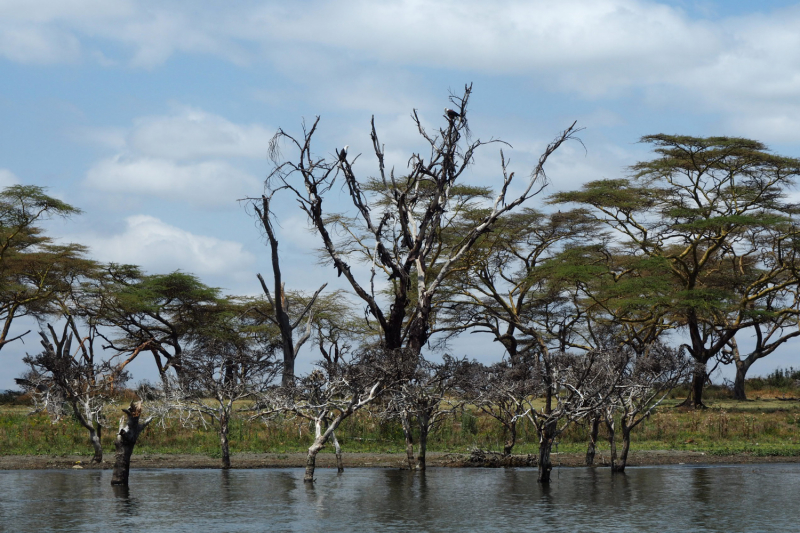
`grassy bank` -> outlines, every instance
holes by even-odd
[[[738,454],[800,456],[800,401],[779,399],[787,391],[762,389],[753,395],[754,401],[739,402],[723,397],[709,399],[709,410],[689,411],[677,408],[679,392],[634,431],[632,449],[696,451],[717,455]],[[66,419],[54,424],[43,414],[29,415],[29,407],[22,405],[0,405],[0,455],[91,455],[86,432],[72,420]],[[274,421],[269,424],[241,419],[232,422],[230,434],[232,452],[252,452],[291,453],[305,451],[311,443],[313,429],[308,423],[295,420]],[[218,437],[214,426],[198,423],[186,427],[173,418],[154,422],[140,438],[136,453],[199,454],[215,457],[219,455]],[[465,452],[474,448],[501,450],[504,437],[498,423],[484,415],[468,410],[458,417],[445,421],[429,440],[429,451]],[[404,453],[403,437],[399,423],[382,420],[366,412],[361,412],[345,422],[337,434],[346,452]],[[558,439],[557,452],[580,452],[585,450],[588,434],[586,426],[574,425]],[[515,454],[535,453],[539,446],[529,423],[521,423]],[[108,454],[113,452],[114,425],[103,436],[103,445]],[[600,453],[608,449],[604,440],[600,444]],[[601,440],[606,438],[601,429]]]

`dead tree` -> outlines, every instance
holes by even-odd
[[[527,374],[528,368],[523,365],[513,363],[508,359],[488,367],[478,364],[471,365],[468,379],[464,384],[466,398],[468,402],[476,406],[482,412],[498,421],[502,426],[504,431],[503,456],[507,457],[511,455],[517,439],[518,422],[525,417],[525,398],[539,390],[531,381]]]
[[[415,469],[414,462],[412,427],[411,420],[416,421],[419,437],[419,447],[416,462],[416,470],[426,471],[426,453],[429,434],[448,416],[462,408],[463,400],[456,397],[455,392],[463,386],[463,376],[467,365],[465,361],[445,355],[441,363],[430,362],[419,355],[418,363],[412,374],[397,384],[391,395],[388,412],[401,420],[406,446],[409,469]]]
[[[271,306],[271,313],[266,317],[279,328],[282,342],[283,362],[282,385],[286,387],[294,385],[294,375],[295,361],[300,349],[311,336],[315,302],[327,283],[323,284],[307,301],[301,304],[302,310],[292,317],[290,307],[290,300],[287,296],[280,266],[279,243],[271,219],[270,204],[274,191],[268,195],[262,195],[260,208],[253,199],[253,206],[263,226],[269,243],[271,254],[271,265],[273,274],[274,300],[264,279],[261,274],[257,274],[263,291]],[[305,319],[305,323],[299,336],[295,342],[295,331]]]
[[[274,391],[272,398],[264,402],[288,413],[313,422],[315,430],[314,440],[308,451],[304,481],[313,484],[317,453],[331,440],[336,448],[338,469],[342,472],[341,450],[335,433],[343,421],[378,398],[392,379],[392,373],[386,370],[387,359],[383,350],[364,350],[349,361],[340,360],[336,365],[321,363],[317,369],[299,379],[293,388],[282,387]]]
[[[237,412],[234,403],[256,398],[273,383],[279,367],[274,358],[274,347],[269,332],[261,331],[241,321],[242,315],[224,313],[214,326],[196,338],[192,346],[184,351],[182,360],[183,368],[180,378],[174,377],[166,388],[164,400],[167,408],[181,411],[186,420],[192,420],[192,415],[208,418],[217,428],[219,435],[222,469],[231,468],[229,437],[230,424]]]
[[[101,360],[95,355],[94,346],[97,331],[90,325],[85,336],[81,335],[73,315],[67,315],[63,329],[59,334],[49,323],[47,327],[50,337],[45,331],[40,332],[42,352],[35,356],[26,356],[23,360],[31,370],[15,381],[30,393],[34,403],[34,412],[46,412],[54,422],[62,419],[65,415],[70,414],[87,430],[94,453],[92,462],[102,463],[103,453],[101,440],[103,428],[107,425],[104,410],[113,400],[115,391],[123,387],[129,376],[124,367],[137,356],[141,348],[135,350],[125,361]],[[73,339],[77,343],[73,353]]]
[[[532,382],[540,385],[540,394],[526,397],[527,407],[525,415],[535,428],[539,437],[538,480],[541,483],[549,483],[552,468],[551,451],[556,439],[573,423],[594,412],[606,402],[615,383],[609,378],[608,365],[609,353],[605,351],[593,350],[583,355],[544,351],[532,363]],[[537,403],[543,398],[545,403],[541,406]]]
[[[373,116],[370,134],[377,165],[377,177],[365,179],[356,176],[357,157],[342,149],[332,158],[318,157],[312,149],[312,140],[319,124],[319,116],[299,139],[279,129],[270,145],[270,156],[276,166],[267,179],[268,191],[287,189],[293,193],[321,240],[325,255],[339,276],[344,276],[354,291],[365,302],[367,316],[376,321],[386,350],[407,348],[418,355],[430,337],[434,298],[444,281],[462,261],[476,242],[493,228],[499,219],[539,193],[546,186],[545,165],[550,155],[576,133],[574,124],[561,133],[547,147],[517,197],[508,197],[515,172],[510,172],[501,151],[499,192],[492,198],[489,189],[461,186],[459,180],[466,169],[473,163],[476,151],[484,145],[501,141],[471,141],[467,125],[468,103],[473,88],[469,85],[460,97],[449,97],[459,119],[444,116],[444,125],[435,132],[429,132],[415,110],[412,115],[414,125],[425,143],[428,156],[413,152],[408,160],[408,169],[401,177],[385,167],[385,148],[379,139]],[[353,210],[350,214],[329,212],[323,202],[341,178]],[[465,209],[476,204],[486,207],[484,214],[467,229],[459,231],[457,238],[449,238],[448,234]],[[356,260],[370,265],[369,279],[358,279],[352,268]],[[296,158],[282,160],[281,147],[284,142],[297,150]],[[388,284],[389,297],[385,308],[382,304],[386,299],[381,293]]]
[[[125,416],[120,419],[119,430],[115,439],[115,462],[111,482],[112,485],[128,485],[130,468],[130,461],[136,443],[140,435],[153,419],[152,416],[143,421],[140,421],[142,410],[142,401],[132,401],[129,408],[122,410]]]
[[[611,360],[612,378],[615,382],[608,400],[604,406],[603,413],[610,445],[611,465],[612,473],[624,473],[630,448],[632,430],[651,414],[666,397],[673,388],[690,376],[693,366],[682,350],[675,350],[659,342],[646,347],[640,354],[628,349],[619,350]],[[617,445],[616,416],[619,412],[620,430],[622,434],[622,448],[617,459]]]

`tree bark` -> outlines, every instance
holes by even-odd
[[[598,415],[591,418],[591,427],[589,437],[589,443],[587,449],[585,460],[585,463],[588,467],[593,465],[596,452],[596,446],[600,423],[600,416]]]
[[[334,447],[336,459],[337,467],[337,473],[343,473],[344,470],[343,463],[341,448],[337,438],[336,437],[335,432],[331,432],[331,437]]]
[[[101,436],[102,426],[98,426],[96,430],[94,428],[89,430],[90,436],[90,441],[92,445],[94,450],[94,454],[92,462],[97,463],[102,463],[103,459],[103,452],[101,440]]]
[[[419,450],[417,464],[417,469],[421,471],[426,471],[426,454],[428,434],[430,426],[429,425],[429,418],[424,414],[418,417],[420,437],[419,442]]]
[[[608,439],[610,447],[610,456],[611,466],[612,472],[615,472],[615,467],[617,462],[616,439],[615,423],[613,419],[611,420],[606,419],[605,421],[608,432]]]
[[[623,422],[622,427],[623,442],[622,447],[618,462],[612,455],[612,473],[624,473],[627,462],[627,459],[630,446],[630,442],[631,428],[629,427]],[[616,454],[616,450],[614,450],[614,457]]]
[[[553,422],[545,422],[541,430],[538,467],[538,482],[545,484],[550,482],[550,476],[552,468],[551,457],[551,451],[554,440]]]
[[[219,431],[222,467],[223,469],[227,469],[231,468],[228,433],[229,431],[229,419],[226,413],[220,417],[219,424],[220,424]]]
[[[747,400],[745,388],[745,382],[747,373],[753,362],[746,359],[744,360],[735,360],[736,372],[733,391],[734,398],[739,401],[745,401]]]
[[[410,416],[406,410],[401,413],[401,420],[406,446],[407,461],[409,470],[414,470],[415,466],[413,446],[413,437],[410,420]]]
[[[115,439],[115,463],[111,481],[111,485],[128,485],[130,466],[130,460],[138,437],[151,421],[152,417],[140,423],[140,419],[142,408],[142,401],[137,402],[131,402],[130,408],[122,410],[127,417],[120,419],[120,427],[117,435]]]
[[[513,448],[515,445],[517,433],[517,422],[518,421],[514,420],[506,425],[508,432],[508,438],[504,441],[503,454],[507,457],[511,456]]]

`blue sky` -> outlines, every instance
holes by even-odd
[[[236,199],[261,194],[263,177],[268,173],[267,142],[278,126],[297,133],[302,118],[323,117],[316,150],[327,154],[346,144],[365,155],[360,162],[365,175],[375,168],[368,152],[368,123],[373,114],[391,161],[400,168],[418,143],[408,114],[416,107],[427,124],[439,121],[448,93],[474,81],[470,123],[478,138],[500,137],[514,146],[506,151],[516,169],[529,169],[543,147],[559,131],[578,119],[584,146],[568,145],[550,162],[551,192],[575,188],[587,180],[622,175],[626,166],[649,156],[637,139],[645,134],[732,135],[756,138],[784,155],[800,157],[800,3],[784,1],[668,1],[620,0],[504,1],[266,2],[79,0],[0,0],[0,186],[16,183],[45,185],[53,194],[85,210],[82,216],[47,228],[53,236],[90,245],[94,258],[140,264],[151,272],[188,271],[235,294],[257,293],[256,271],[268,273],[265,251],[258,229]],[[278,211],[289,286],[313,291],[323,282],[311,256],[315,243],[297,209],[289,202]],[[4,348],[0,389],[9,387],[21,370],[20,357],[36,345],[31,341]],[[466,179],[490,185],[497,177],[498,153],[487,148]],[[795,363],[788,348],[755,366],[755,373]]]

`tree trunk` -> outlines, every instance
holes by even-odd
[[[231,468],[228,433],[229,431],[229,419],[226,413],[220,417],[220,426],[219,430],[220,444],[222,467],[223,469],[227,469]]]
[[[418,416],[420,437],[419,442],[419,450],[417,464],[417,469],[423,472],[426,471],[426,457],[427,441],[429,429],[429,419],[427,415]]]
[[[315,462],[317,453],[321,450],[324,445],[320,438],[316,439],[308,451],[305,474],[304,477],[304,482],[309,483],[314,483]]]
[[[411,426],[410,417],[407,411],[404,410],[401,414],[401,420],[406,446],[407,461],[409,470],[414,470],[415,464],[414,466],[413,436]]]
[[[630,446],[630,441],[631,429],[623,421],[622,428],[623,444],[619,459],[619,461],[617,461],[612,458],[612,473],[624,473],[627,462],[627,458]]]
[[[101,436],[102,426],[98,425],[96,429],[92,428],[89,432],[90,436],[90,441],[93,447],[94,451],[94,455],[92,459],[92,463],[102,463],[103,459],[103,452],[101,440]]]
[[[589,437],[589,443],[587,449],[585,460],[585,463],[588,467],[593,465],[596,452],[596,446],[600,423],[600,415],[592,416],[591,423],[591,427]]]
[[[336,437],[335,432],[331,432],[331,437],[334,447],[336,459],[337,467],[337,473],[343,473],[344,469],[343,464],[341,448],[339,443]]]
[[[608,439],[610,447],[610,457],[612,473],[613,471],[614,473],[617,460],[616,443],[615,421],[612,419],[609,421],[606,417],[606,425],[608,432]]]
[[[138,402],[131,402],[130,409],[122,409],[126,416],[120,420],[120,427],[117,435],[115,439],[115,463],[111,481],[111,485],[128,485],[130,466],[130,460],[138,437],[151,421],[152,417],[140,423],[140,419],[142,407],[142,401]]]
[[[706,379],[705,368],[705,364],[702,364],[703,369],[702,372],[698,372],[693,376],[692,385],[692,406],[696,409],[702,409],[706,407],[702,400],[703,392]]]
[[[550,483],[550,476],[552,468],[551,457],[551,451],[554,440],[553,422],[545,422],[542,427],[540,435],[540,442],[538,468],[538,483]]]
[[[506,425],[508,432],[508,438],[504,441],[503,454],[507,457],[511,456],[513,448],[515,444],[517,433],[517,420],[515,419]]]
[[[733,390],[734,398],[739,401],[745,401],[747,400],[745,388],[745,382],[747,373],[752,364],[746,358],[743,362],[739,360],[735,361],[736,371]]]

